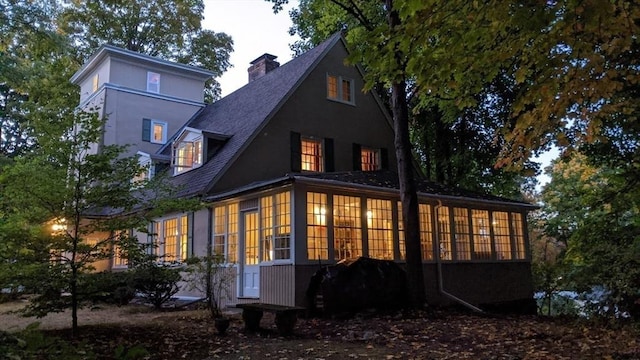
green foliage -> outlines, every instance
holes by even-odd
[[[640,295],[640,191],[636,188],[629,188],[629,172],[621,168],[610,168],[605,164],[596,164],[584,155],[576,152],[565,161],[557,161],[550,170],[553,179],[543,190],[544,210],[548,219],[546,233],[568,244],[564,260],[570,267],[569,276],[579,292],[587,292],[597,287],[604,287],[603,296],[597,304],[596,314],[613,317],[622,312],[628,312],[637,319],[640,314],[638,303]]]
[[[230,66],[229,55],[233,50],[233,41],[228,35],[202,29],[201,24],[204,5],[203,0],[180,0],[124,1],[110,0],[102,1],[85,0],[70,2],[57,19],[60,31],[70,37],[85,59],[101,45],[107,43],[134,51],[186,64],[203,67],[212,71],[215,77],[219,77]],[[212,78],[207,84],[206,98],[212,102],[220,97],[220,84]]]
[[[162,305],[171,299],[179,290],[178,283],[181,279],[181,268],[171,267],[162,265],[155,262],[149,262],[149,263],[136,267],[131,275],[134,280],[134,286],[140,296],[157,309],[161,309]]]
[[[114,358],[117,360],[130,360],[141,359],[145,358],[149,356],[149,352],[142,346],[140,344],[128,348],[122,345],[118,345],[115,351]]]
[[[1,359],[19,360],[38,359],[47,359],[54,358],[59,359],[80,360],[95,359],[96,357],[85,342],[73,344],[57,337],[49,336],[46,335],[38,329],[40,323],[33,323],[23,331],[16,333],[8,333],[0,331],[0,349]]]

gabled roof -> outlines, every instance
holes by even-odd
[[[184,126],[226,135],[230,137],[224,146],[207,162],[198,168],[173,177],[174,185],[183,187],[181,196],[201,195],[206,193],[246,147],[274,115],[331,48],[340,41],[344,41],[338,32],[326,41],[305,53],[262,76],[216,102],[209,105],[187,122]]]

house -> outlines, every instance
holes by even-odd
[[[167,214],[150,225],[161,254],[180,263],[192,255],[205,255],[208,244],[235,266],[237,273],[231,303],[254,301],[286,305],[305,305],[304,295],[311,277],[322,265],[333,264],[342,259],[363,256],[404,262],[405,252],[391,118],[374,92],[363,92],[363,77],[358,67],[344,65],[348,47],[338,33],[316,47],[281,66],[272,54],[265,54],[250,63],[248,84],[211,105],[203,104],[203,83],[212,73],[201,69],[174,63],[110,46],[103,46],[71,80],[81,88],[81,107],[93,106],[109,117],[103,143],[134,144],[141,161],[170,172],[172,182],[181,187],[181,196],[201,198],[207,205],[206,209],[188,213]],[[533,294],[526,216],[533,206],[527,203],[450,188],[419,179],[420,221],[423,265],[428,302],[438,305],[461,301],[480,306],[532,304]],[[109,268],[127,266],[115,259]]]

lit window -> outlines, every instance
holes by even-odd
[[[147,91],[150,92],[155,93],[159,93],[160,91],[160,73],[150,72],[151,71],[147,72]]]
[[[226,257],[228,263],[236,263],[238,260],[238,225],[239,207],[238,203],[229,204],[227,212],[228,214],[227,253]]]
[[[92,92],[96,92],[98,90],[99,82],[99,74],[95,74],[93,77],[92,82]]]
[[[441,259],[446,260],[452,260],[451,234],[450,219],[450,212],[448,207],[437,207],[438,234],[439,242],[438,246],[440,254]]]
[[[162,121],[149,119],[143,119],[142,130],[142,140],[157,144],[162,144],[166,143],[167,139],[167,123]]]
[[[427,204],[419,204],[419,217],[420,237],[422,256],[422,260],[433,260],[433,242],[432,238],[431,215],[431,206]]]
[[[394,256],[393,241],[393,234],[391,201],[375,199],[367,199],[367,220],[368,246],[369,256],[376,259],[393,260]]]
[[[492,256],[488,211],[484,210],[471,210],[472,217],[473,239],[474,255],[475,259],[490,260]]]
[[[470,241],[469,226],[468,209],[464,208],[454,208],[454,225],[455,234],[456,258],[458,260],[471,260]]]
[[[433,260],[433,245],[431,219],[431,206],[427,204],[419,204],[419,216],[420,238],[422,255],[421,255],[423,260]],[[406,257],[406,248],[402,209],[402,204],[399,200],[397,204],[398,208],[398,223],[399,237],[400,257],[403,261]],[[441,240],[444,239],[443,244],[443,248],[449,248],[448,232],[443,238],[441,235]],[[443,249],[442,252],[444,257],[447,251]]]
[[[164,247],[163,256],[163,260],[169,262],[177,260],[178,232],[178,221],[177,217],[172,219],[168,219],[163,221],[163,241]]]
[[[235,263],[238,259],[238,208],[239,210],[238,203],[228,205],[220,206],[213,208],[213,221],[214,225],[213,232],[213,253],[217,255],[225,255],[226,261],[229,263]]]
[[[374,171],[380,169],[380,151],[378,150],[363,147],[361,150],[361,169],[364,171]]]
[[[526,259],[525,239],[524,239],[522,214],[518,213],[511,213],[513,236],[515,244],[515,254],[517,259]]]
[[[291,258],[290,247],[291,249],[290,238],[290,192],[283,192],[275,195],[261,198],[261,225],[262,233],[261,237],[262,245],[262,261],[283,260],[287,260]]]
[[[361,214],[360,197],[354,197],[334,195],[333,200],[334,239],[334,259],[338,260],[348,258],[354,258],[362,256]]]
[[[166,219],[162,222],[162,233],[161,237],[162,241],[158,250],[161,260],[167,262],[181,262],[187,259],[188,253],[188,219],[186,215],[183,215],[179,217]]]
[[[213,247],[212,245],[213,254],[218,255],[224,255],[225,253],[227,226],[226,206],[220,206],[213,209],[214,224],[213,233]]]
[[[343,78],[339,76],[331,75],[327,75],[327,97],[332,100],[340,101],[348,103],[353,103],[354,89],[353,80]]]
[[[327,194],[308,192],[307,195],[307,258],[310,260],[328,260],[328,244],[327,221]]]
[[[185,130],[175,141],[173,147],[172,164],[174,167],[174,174],[179,174],[202,165],[203,161],[203,139],[200,131],[193,129],[189,130]]]
[[[304,171],[309,171],[320,172],[324,171],[323,166],[323,156],[322,141],[308,138],[301,138],[301,157],[302,165],[301,169]]]
[[[511,245],[509,228],[508,213],[504,212],[493,212],[492,214],[493,218],[492,221],[497,259],[500,260],[508,260],[512,258],[511,251]]]

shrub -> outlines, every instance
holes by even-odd
[[[173,268],[154,263],[148,263],[134,269],[131,275],[134,280],[134,287],[140,296],[153,305],[156,309],[160,309],[164,303],[170,300],[172,296],[176,294],[179,290],[178,283],[181,279],[180,268]]]

